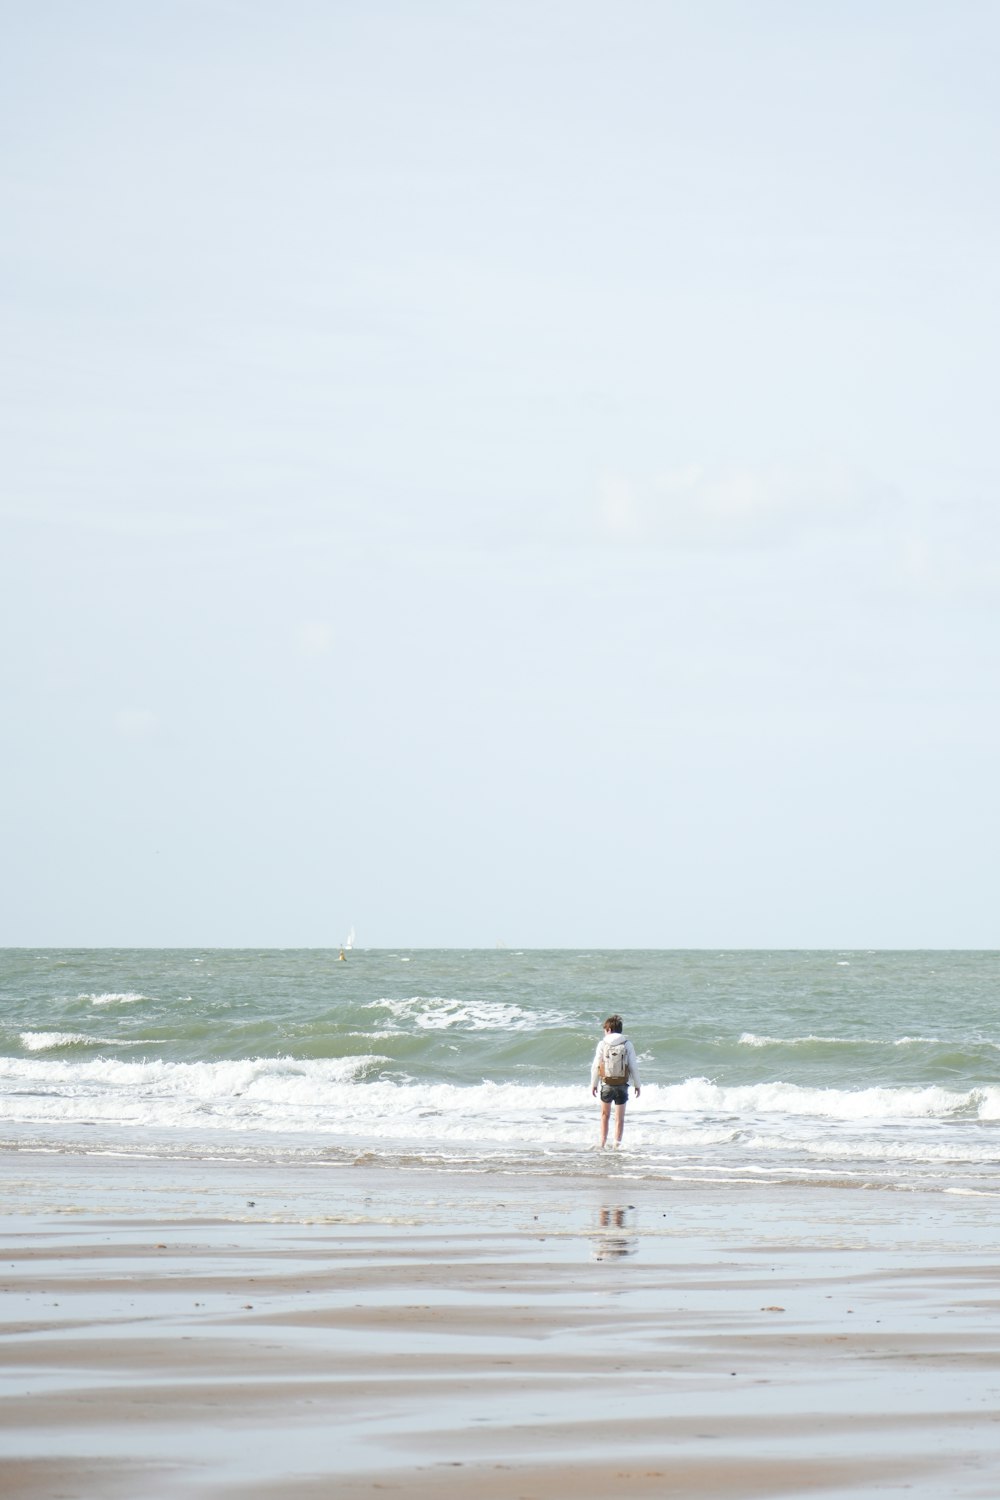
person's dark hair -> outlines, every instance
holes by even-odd
[[[622,1033],[623,1029],[623,1023],[621,1017],[617,1015],[612,1015],[605,1020],[604,1025],[605,1031],[609,1031],[615,1033]]]

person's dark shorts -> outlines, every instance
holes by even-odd
[[[605,1084],[601,1086],[600,1095],[602,1102],[623,1105],[627,1103],[628,1097],[628,1084],[623,1085]]]

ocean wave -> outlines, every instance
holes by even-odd
[[[88,1045],[92,1039],[82,1034],[59,1032],[37,1032],[27,1031],[21,1033],[19,1038],[21,1046],[28,1051],[38,1051],[70,1047],[80,1045]]]
[[[706,1078],[691,1078],[680,1084],[660,1087],[658,1097],[666,1108],[714,1113],[807,1115],[842,1120],[947,1119],[979,1110],[987,1105],[987,1096],[995,1094],[1000,1108],[1000,1090],[950,1091],[935,1085],[917,1088],[873,1087],[858,1089],[814,1088],[781,1082],[725,1086],[719,1085]]]
[[[791,1037],[781,1037],[745,1032],[739,1036],[738,1045],[753,1048],[819,1048],[823,1047],[832,1048],[875,1047],[946,1046],[953,1045],[941,1038],[921,1035],[906,1035],[898,1038],[821,1036],[814,1034]],[[999,1043],[983,1040],[974,1045],[998,1048]]]
[[[912,1163],[930,1164],[942,1167],[969,1163],[988,1164],[997,1162],[997,1149],[993,1143],[975,1144],[965,1137],[960,1141],[943,1142],[924,1138],[881,1139],[874,1137],[846,1140],[833,1135],[827,1135],[818,1140],[806,1142],[794,1141],[795,1148],[826,1159],[861,1162]],[[764,1144],[759,1138],[751,1138],[747,1144],[754,1148],[763,1147],[772,1151],[787,1148],[780,1138]]]
[[[129,1100],[140,1110],[169,1100],[179,1108],[236,1116],[249,1110],[268,1114],[279,1129],[287,1106],[289,1125],[304,1111],[334,1118],[345,1113],[345,1089],[350,1091],[349,1114],[369,1126],[387,1123],[390,1127],[406,1114],[441,1120],[451,1116],[472,1132],[492,1116],[508,1116],[521,1124],[554,1111],[577,1110],[590,1104],[589,1090],[579,1085],[482,1080],[474,1084],[387,1077],[383,1069],[390,1059],[377,1054],[331,1058],[263,1057],[190,1062],[155,1059],[82,1058],[0,1058],[0,1081],[7,1095],[0,1103],[6,1118],[15,1118],[26,1097],[49,1099],[46,1109],[72,1111],[81,1099],[92,1109],[103,1099],[113,1115],[116,1105]],[[813,1088],[783,1082],[723,1085],[701,1076],[675,1084],[646,1084],[635,1112],[668,1123],[684,1117],[727,1124],[769,1118],[826,1121],[855,1125],[1000,1120],[1000,1086],[958,1091],[938,1087]],[[39,1033],[27,1049],[41,1052],[80,1043],[73,1034]]]
[[[137,1149],[168,1154],[185,1144],[196,1153],[226,1149],[251,1159],[276,1150],[328,1160],[343,1152],[360,1151],[388,1164],[417,1155],[457,1170],[535,1170],[541,1159],[585,1153],[594,1143],[599,1111],[586,1086],[483,1080],[475,1084],[399,1080],[384,1076],[379,1055],[334,1059],[255,1058],[211,1063],[88,1057],[76,1061],[44,1053],[28,1058],[0,1059],[0,1129],[3,1141],[56,1139],[60,1149]],[[701,1077],[671,1086],[648,1084],[629,1106],[622,1168],[648,1175],[715,1180],[753,1176],[809,1179],[825,1172],[882,1186],[991,1184],[1000,1158],[1000,1141],[990,1123],[1000,1118],[1000,1087],[953,1093],[939,1089],[806,1089],[784,1084],[724,1087]]]
[[[95,1006],[103,1006],[133,1004],[148,999],[145,995],[135,992],[106,992],[102,993],[81,994],[76,998],[83,1002],[88,1002]]]
[[[141,1038],[131,1039],[107,1039],[80,1033],[34,1031],[25,1031],[20,1034],[20,1043],[24,1050],[32,1052],[80,1047],[117,1048],[139,1046],[160,1046],[165,1044],[161,1041]]]
[[[753,1048],[770,1048],[789,1047],[798,1048],[819,1045],[834,1047],[845,1047],[859,1045],[882,1045],[877,1039],[864,1038],[854,1039],[835,1037],[824,1037],[812,1034],[798,1037],[777,1037],[769,1035],[760,1035],[750,1032],[743,1032],[739,1038],[738,1045]]]
[[[426,1030],[444,1030],[453,1028],[468,1031],[537,1031],[566,1023],[567,1018],[560,1013],[529,1011],[514,1002],[482,999],[462,1000],[441,996],[413,996],[399,999],[383,998],[365,1005],[362,1009],[384,1011],[397,1021]]]
[[[425,1135],[428,1121],[440,1117],[443,1104],[468,1091],[382,1081],[361,1086],[358,1081],[387,1060],[375,1055],[334,1059],[260,1058],[214,1062],[169,1062],[159,1059],[138,1061],[98,1058],[75,1061],[52,1057],[0,1060],[0,1120],[10,1124],[137,1126],[158,1130],[230,1131],[238,1138],[250,1130],[295,1135],[306,1133],[359,1138],[370,1132],[377,1138],[411,1138]],[[458,1139],[482,1108],[466,1100],[465,1107],[449,1109],[454,1128],[447,1133]],[[344,1092],[352,1088],[349,1104]]]
[[[1000,1087],[986,1087],[972,1091],[972,1097],[975,1102],[975,1111],[978,1118],[985,1121],[1000,1120]]]

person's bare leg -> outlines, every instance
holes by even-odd
[[[625,1104],[615,1106],[615,1146],[619,1145],[622,1139],[625,1115]]]
[[[600,1148],[604,1148],[607,1139],[611,1107],[610,1102],[606,1102],[602,1101],[600,1126],[599,1143]]]

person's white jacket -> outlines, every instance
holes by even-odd
[[[637,1060],[635,1050],[631,1040],[619,1033],[606,1033],[600,1040],[597,1045],[592,1066],[591,1079],[591,1089],[597,1086],[600,1080],[602,1062],[605,1048],[610,1044],[624,1042],[626,1047],[626,1054],[629,1080],[637,1087],[641,1086],[637,1065]]]

